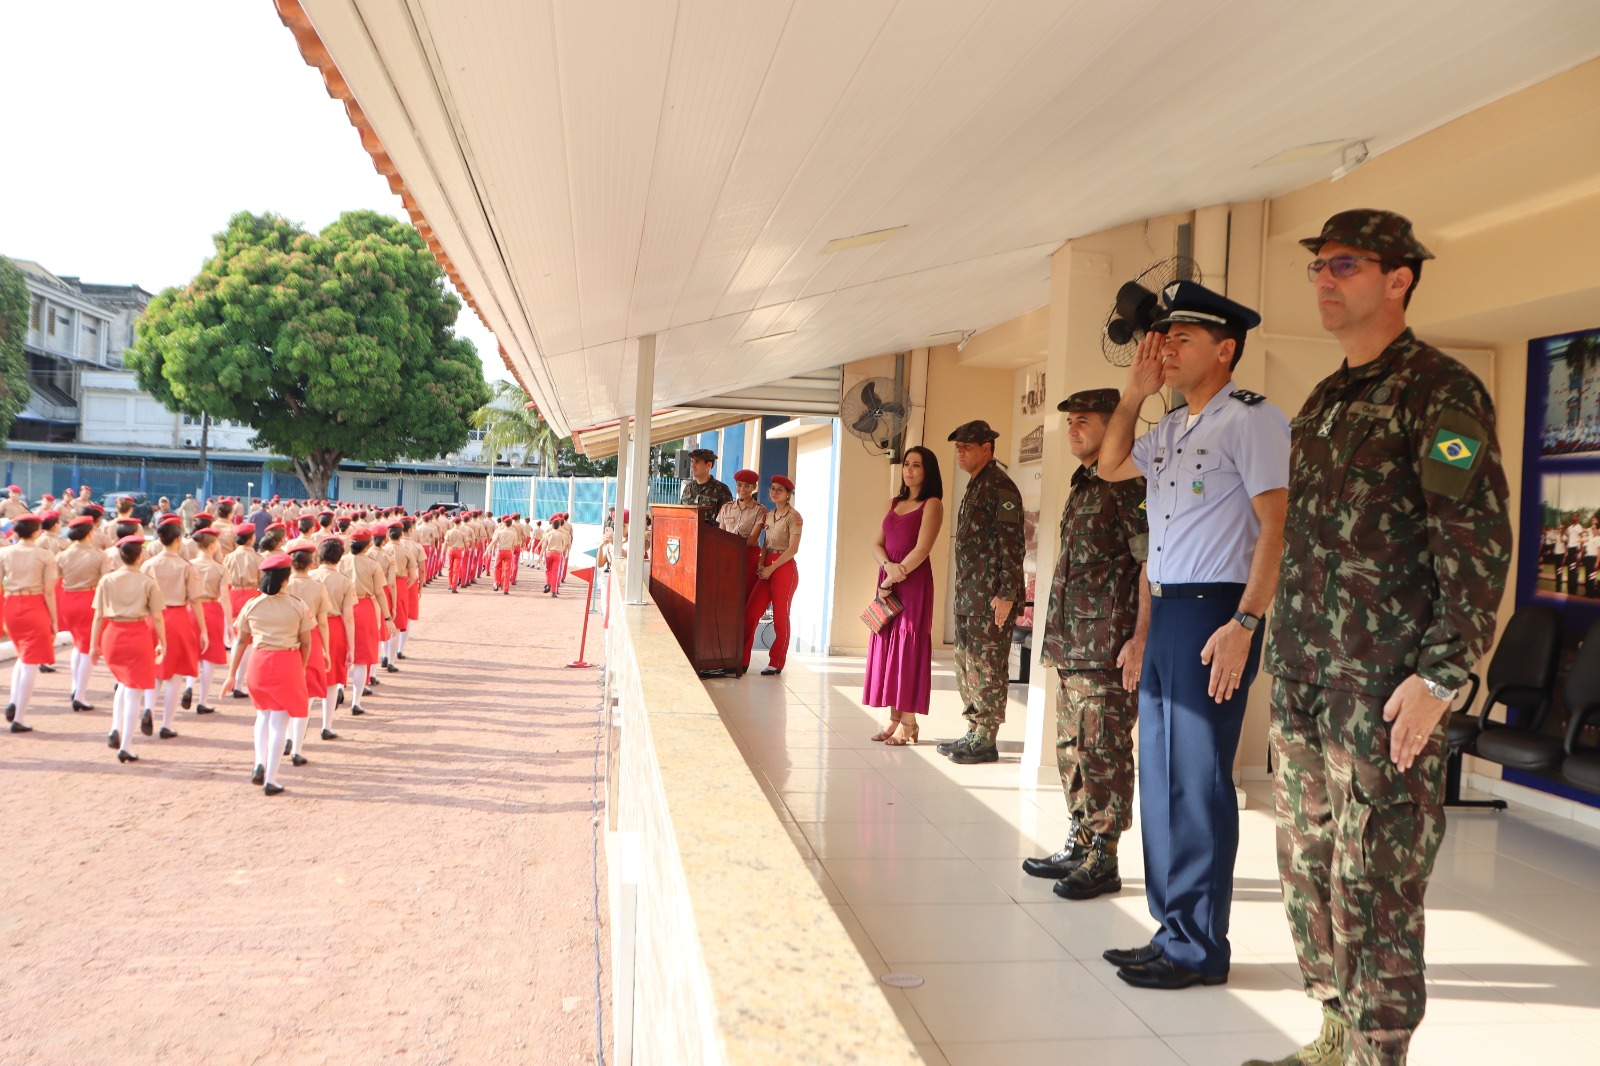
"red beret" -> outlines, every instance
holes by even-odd
[[[157,526],[176,525],[181,525],[183,521],[182,517],[177,514],[170,513],[165,515],[158,521]]]
[[[212,514],[204,511],[199,511],[194,516],[195,521],[214,521],[216,517]]]
[[[54,509],[42,511],[39,515],[41,522],[60,518],[60,512]]]
[[[47,493],[41,497],[41,501],[49,501],[53,502],[57,499],[54,495]]]
[[[38,522],[42,521],[40,515],[32,512],[26,512],[22,514],[14,516],[12,520],[13,524],[26,521]]]
[[[770,479],[770,485],[778,485],[783,487],[792,493],[794,490],[794,484],[789,478],[783,475],[773,475]]]
[[[370,541],[372,537],[371,531],[364,527],[354,527],[350,533],[350,541]]]
[[[143,545],[147,539],[143,535],[137,534],[133,534],[120,539],[115,543],[118,548],[131,544],[136,544]]]
[[[265,531],[269,532],[275,530],[287,530],[286,525],[280,521],[274,521],[267,526]]]
[[[297,538],[284,546],[283,551],[287,553],[293,553],[303,551],[314,551],[316,548],[316,544],[309,540],[304,538]]]
[[[17,485],[10,485],[7,489],[8,492],[13,493],[21,493],[21,488]]]
[[[288,555],[280,551],[267,555],[260,564],[260,570],[264,571],[287,568],[291,566],[291,561]]]
[[[87,515],[83,515],[72,519],[68,524],[69,528],[93,527],[96,523],[95,519]]]
[[[740,469],[733,476],[735,482],[739,482],[753,484],[759,484],[760,478],[758,472],[748,469]]]
[[[234,529],[236,536],[253,535],[256,531],[255,524],[248,522],[244,522],[236,525]]]

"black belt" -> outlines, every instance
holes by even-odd
[[[1246,586],[1242,583],[1215,582],[1211,583],[1164,583],[1151,582],[1150,587],[1151,597],[1169,599],[1190,599],[1221,598],[1229,596],[1237,597],[1241,595]]]

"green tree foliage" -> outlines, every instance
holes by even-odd
[[[30,299],[22,272],[6,257],[0,255],[0,439],[7,437],[15,419],[26,406],[31,396],[27,361],[22,347],[28,328]]]
[[[485,431],[482,447],[483,456],[492,465],[504,455],[510,462],[513,453],[521,452],[523,466],[537,457],[541,472],[552,474],[556,469],[558,454],[565,439],[557,436],[554,430],[537,411],[527,406],[530,401],[528,394],[515,382],[499,380],[492,384],[490,401],[470,415],[471,426]]]
[[[187,286],[162,291],[139,321],[137,342],[126,358],[144,388],[173,410],[246,424],[256,430],[255,445],[286,455],[312,495],[321,498],[341,458],[375,462],[439,457],[460,447],[467,439],[470,415],[490,399],[472,343],[452,333],[460,302],[445,289],[441,270],[412,226],[373,211],[347,212],[315,235],[279,216],[237,213],[214,239],[216,252]]]

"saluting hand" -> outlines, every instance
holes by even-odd
[[[1383,717],[1390,724],[1389,753],[1391,761],[1403,772],[1409,769],[1431,739],[1436,728],[1450,706],[1450,701],[1435,699],[1419,675],[1413,674],[1402,682],[1385,703]]]
[[[1123,395],[1144,399],[1158,392],[1163,384],[1163,358],[1162,351],[1166,338],[1164,333],[1149,332],[1141,339],[1129,369]]]

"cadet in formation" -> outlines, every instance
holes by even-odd
[[[1489,649],[1512,550],[1508,495],[1489,392],[1468,369],[1413,335],[1404,314],[1430,253],[1406,219],[1391,212],[1366,209],[1337,213],[1305,241],[1321,324],[1344,347],[1345,363],[1316,387],[1295,419],[1285,549],[1266,667],[1274,676],[1271,739],[1278,771],[1275,780],[1279,866],[1288,918],[1306,991],[1324,1010],[1319,1037],[1281,1062],[1287,1066],[1402,1064],[1426,1004],[1423,951],[1424,897],[1445,830],[1446,714],[1473,666]]]

